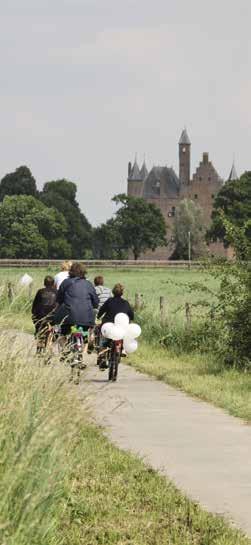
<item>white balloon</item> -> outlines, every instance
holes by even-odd
[[[23,286],[28,286],[33,282],[33,278],[28,274],[26,272],[21,278],[20,280],[20,284]]]
[[[116,325],[124,327],[128,326],[129,322],[129,318],[127,314],[123,313],[118,313],[115,317],[115,321],[114,319],[115,325]]]
[[[129,354],[133,353],[137,350],[138,346],[138,342],[135,339],[127,338],[124,341],[123,346],[126,353]]]
[[[126,329],[126,337],[131,338],[129,339],[134,339],[138,338],[141,334],[141,327],[137,324],[131,323],[131,325],[130,323]]]
[[[125,330],[121,326],[115,325],[114,324],[112,329],[111,327],[110,334],[109,338],[115,341],[124,339],[125,334]]]
[[[101,330],[101,335],[102,333],[103,337],[110,338],[110,336],[112,329],[114,326],[115,325],[111,322],[108,322],[103,324]]]

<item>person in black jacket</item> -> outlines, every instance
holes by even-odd
[[[112,291],[113,297],[107,299],[105,303],[101,307],[98,313],[98,319],[102,317],[102,324],[109,322],[114,322],[115,316],[119,313],[123,313],[127,314],[130,320],[134,320],[134,312],[131,306],[128,301],[122,298],[123,293],[124,289],[122,285],[118,283],[114,287]]]
[[[53,313],[56,307],[57,291],[54,286],[54,281],[53,277],[47,275],[44,280],[44,288],[38,290],[34,299],[32,306],[32,319],[35,326],[35,335],[39,337],[38,348],[38,352],[41,344],[42,347],[45,342],[46,344],[46,339],[48,324],[52,319]],[[42,342],[39,344],[40,340]]]
[[[85,278],[86,274],[86,271],[83,265],[75,262],[72,265],[69,272],[69,278],[65,279],[60,286],[57,295],[57,302],[59,306],[54,315],[54,323],[62,323],[61,329],[62,335],[68,335],[71,330],[71,326],[77,326],[87,330],[95,325],[95,318],[94,309],[98,308],[99,300],[93,285]]]

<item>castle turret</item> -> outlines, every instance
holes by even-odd
[[[236,169],[234,161],[232,165],[232,166],[228,180],[229,181],[234,181],[239,179]]]
[[[146,179],[149,173],[148,172],[148,168],[147,170],[145,159],[142,166],[142,167],[140,171],[140,174],[143,181]]]
[[[181,184],[188,185],[189,185],[190,181],[190,163],[191,147],[191,143],[186,130],[185,128],[182,132],[179,142],[179,176]]]
[[[137,162],[137,158],[135,158],[135,163],[134,161],[133,167],[131,167],[131,163],[128,164],[128,187],[127,194],[131,196],[142,196],[143,192],[143,178]]]

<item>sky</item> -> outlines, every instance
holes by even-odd
[[[197,167],[203,151],[208,151],[215,167],[223,179],[228,176],[234,156],[238,173],[251,169],[251,43],[250,34],[251,0],[136,0],[7,0],[0,0],[0,178],[24,164],[30,167],[40,189],[46,181],[63,178],[74,181],[78,188],[78,198],[81,208],[91,223],[97,225],[109,218],[115,209],[111,201],[113,195],[126,191],[127,165],[137,157],[140,164],[146,156],[147,166],[160,165],[173,166],[178,173],[178,139],[185,125],[192,143],[192,171]]]

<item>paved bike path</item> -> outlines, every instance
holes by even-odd
[[[173,480],[176,485],[190,497],[197,501],[208,510],[225,516],[251,536],[251,428],[239,419],[228,415],[224,411],[204,402],[195,399],[167,385],[136,371],[126,365],[120,364],[118,383],[107,383],[107,372],[101,372],[92,363],[85,372],[78,389],[79,394],[91,408],[96,421],[106,428],[108,436],[118,446],[141,456],[155,468]]]

